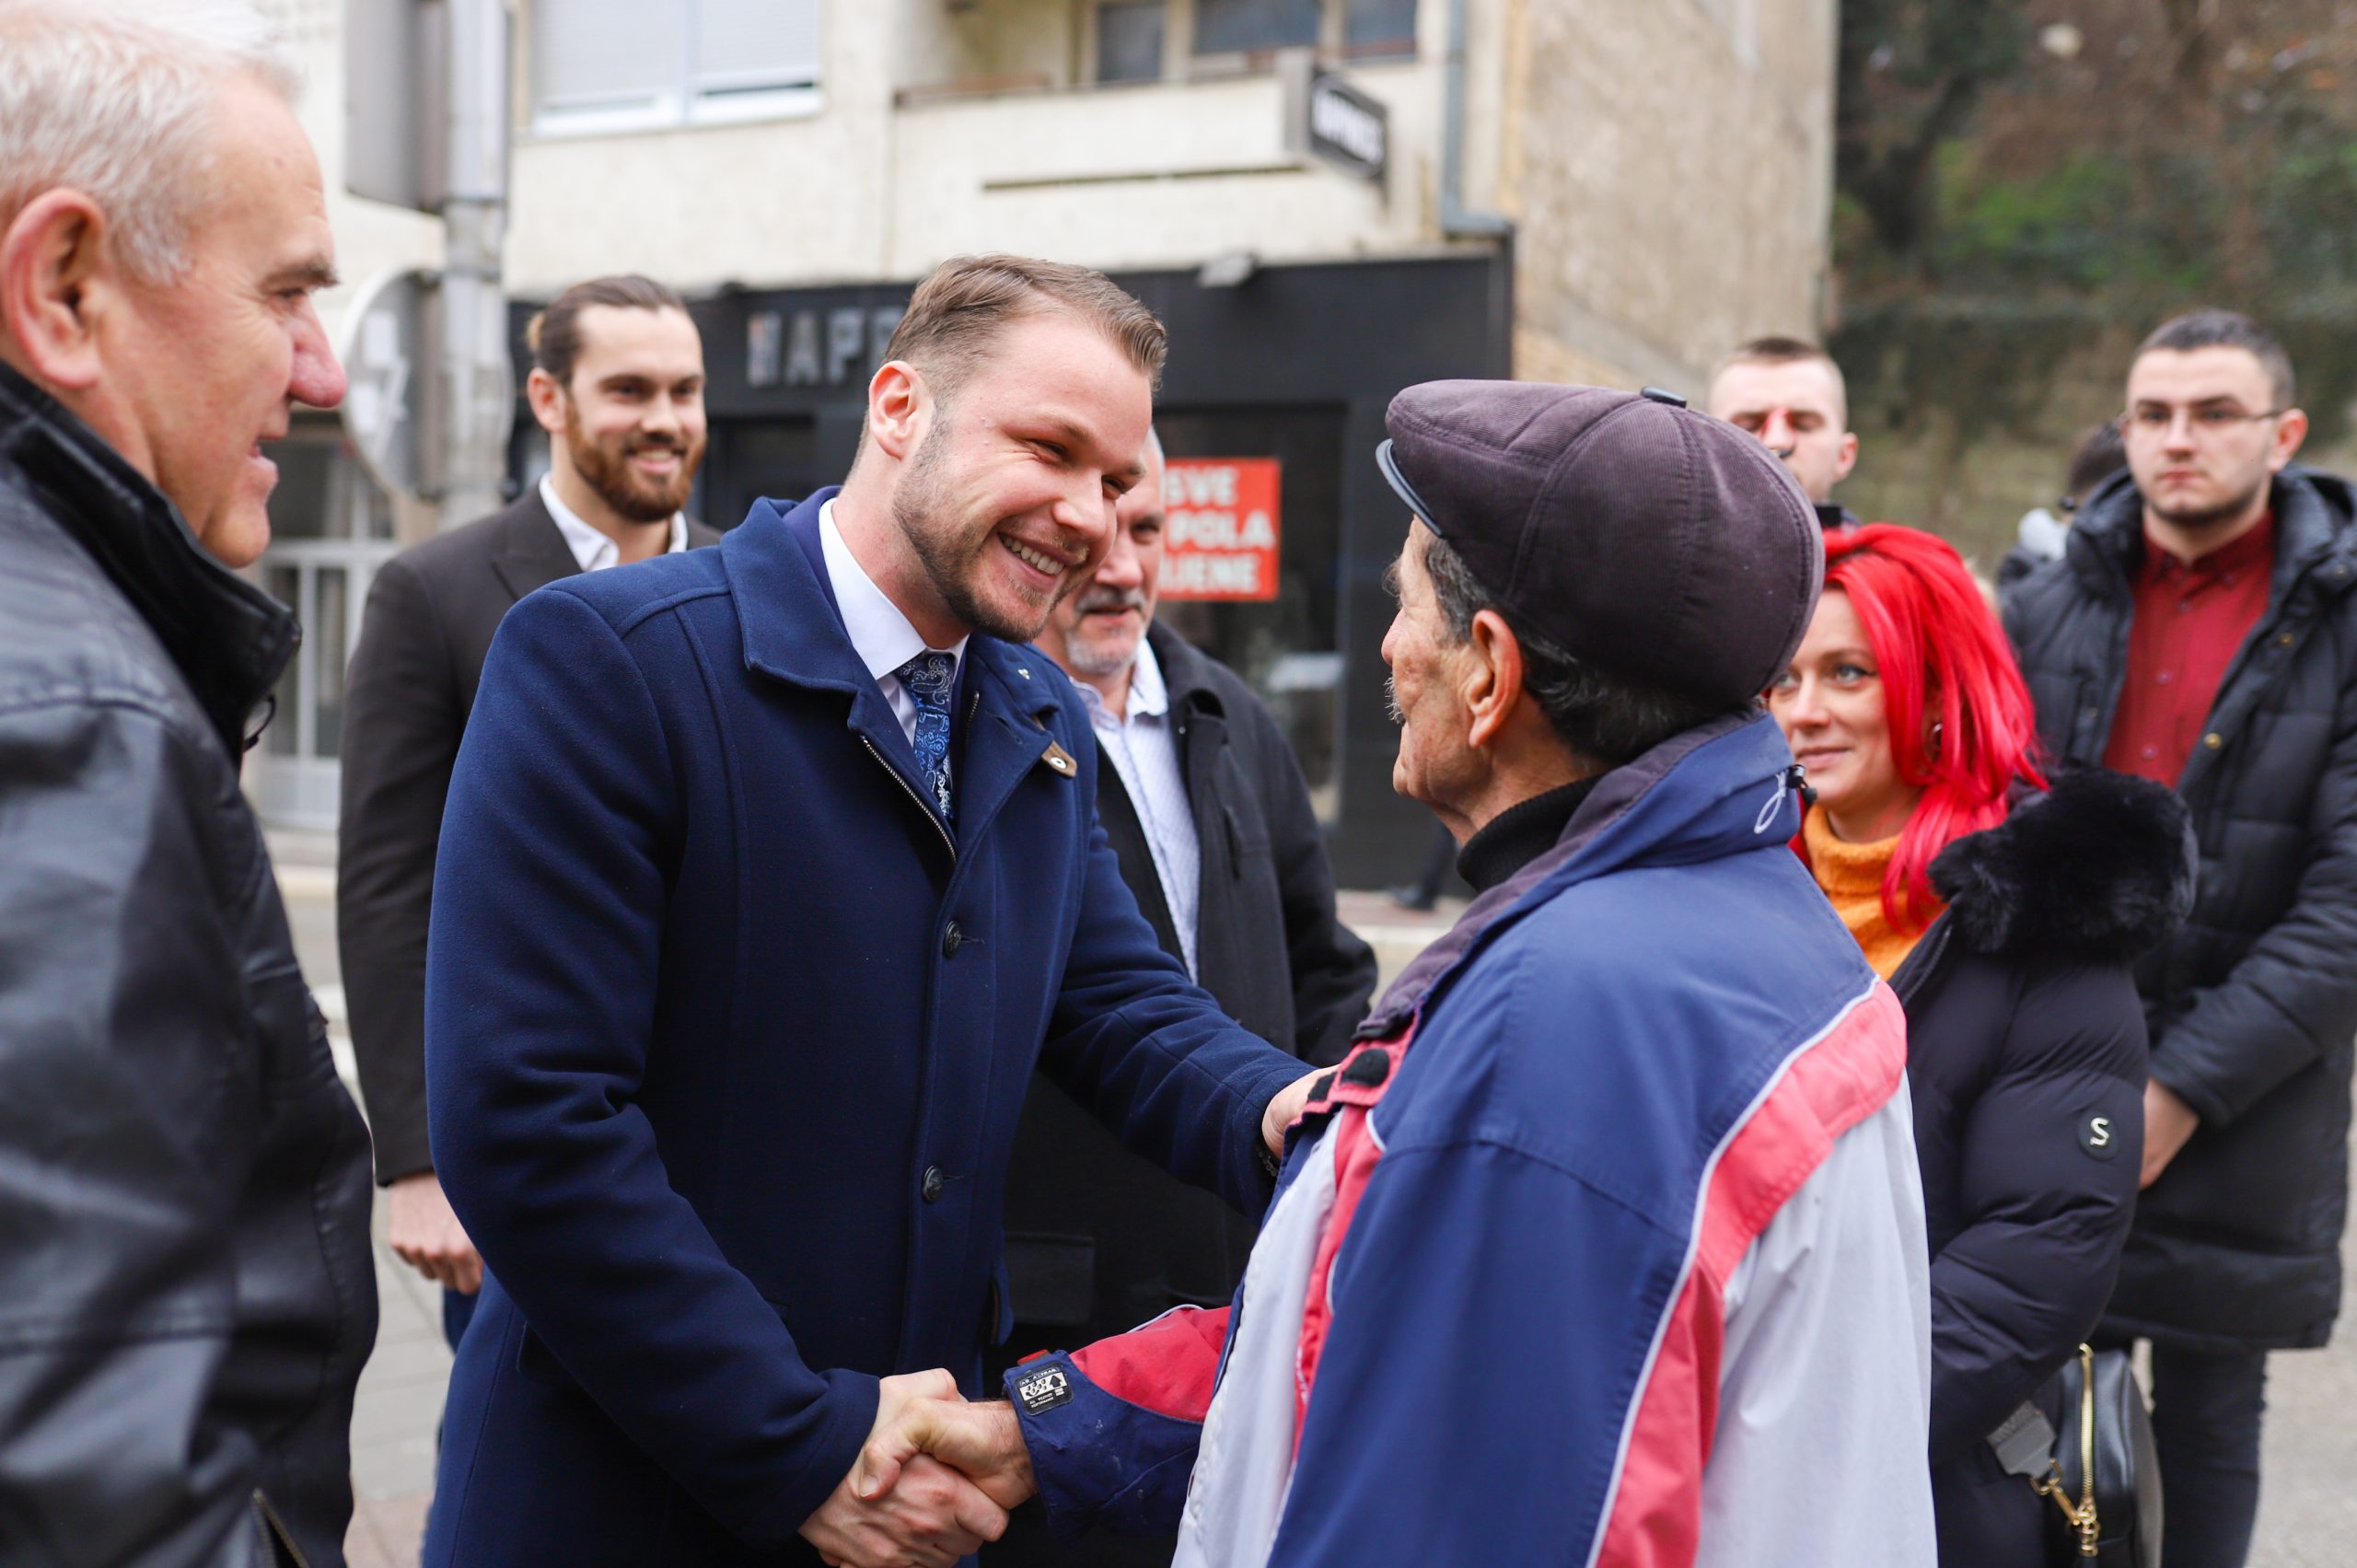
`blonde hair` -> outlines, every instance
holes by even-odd
[[[886,358],[906,360],[925,373],[940,396],[951,396],[964,377],[984,359],[993,340],[1013,320],[1059,310],[1071,313],[1104,332],[1150,380],[1158,382],[1167,352],[1167,331],[1148,308],[1099,272],[1084,267],[1004,254],[954,257],[941,264],[916,290],[888,346]]]
[[[296,71],[279,47],[277,29],[243,0],[0,0],[0,229],[42,192],[65,186],[83,192],[105,212],[117,252],[134,273],[150,282],[172,282],[186,269],[188,236],[214,168],[205,126],[226,79],[247,75],[293,103],[300,85]]]

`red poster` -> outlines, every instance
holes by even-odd
[[[1167,463],[1165,481],[1165,557],[1160,578],[1160,597],[1169,599],[1263,601],[1277,598],[1280,528],[1281,464],[1276,459],[1172,459]]]

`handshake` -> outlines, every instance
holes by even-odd
[[[967,1402],[946,1369],[881,1378],[877,1415],[866,1443],[851,1471],[799,1530],[831,1568],[946,1568],[1005,1531],[1008,1512],[1037,1492],[1028,1455],[1011,1403]]]

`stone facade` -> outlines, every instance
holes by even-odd
[[[1516,372],[1527,378],[1662,385],[1699,397],[1710,366],[1734,343],[1771,331],[1817,336],[1823,310],[1831,191],[1836,0],[1661,0],[1645,5],[1510,0],[1498,204],[1518,223]]]

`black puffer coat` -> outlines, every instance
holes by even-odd
[[[2047,1504],[1997,1465],[1984,1435],[2048,1382],[2096,1322],[2107,1297],[2136,1198],[2146,1059],[2144,1026],[2130,965],[2173,929],[2192,898],[2191,859],[2183,807],[2168,790],[2141,780],[2096,771],[2057,777],[2051,794],[2025,799],[2000,826],[1954,842],[1933,864],[1933,885],[1951,902],[1892,978],[1910,1016],[1909,1077],[1932,1255],[1933,1397],[1931,1446],[1941,1562],[1970,1566],[2040,1562]]]
[[[2199,898],[2185,927],[2138,966],[2152,1043],[2152,1073],[2199,1112],[2202,1124],[2140,1204],[2106,1330],[2206,1349],[2303,1347],[2326,1343],[2340,1300],[2340,1241],[2346,1202],[2352,1034],[2357,1034],[2357,497],[2346,481],[2293,467],[2276,478],[2277,554],[2269,605],[2227,671],[2180,784],[2200,847]],[[2073,528],[2065,556],[2017,585],[2004,607],[2048,747],[2058,756],[2091,762],[2101,759],[2123,681],[2132,604],[2130,583],[2143,551],[2141,496],[2125,474],[2096,491]]]

